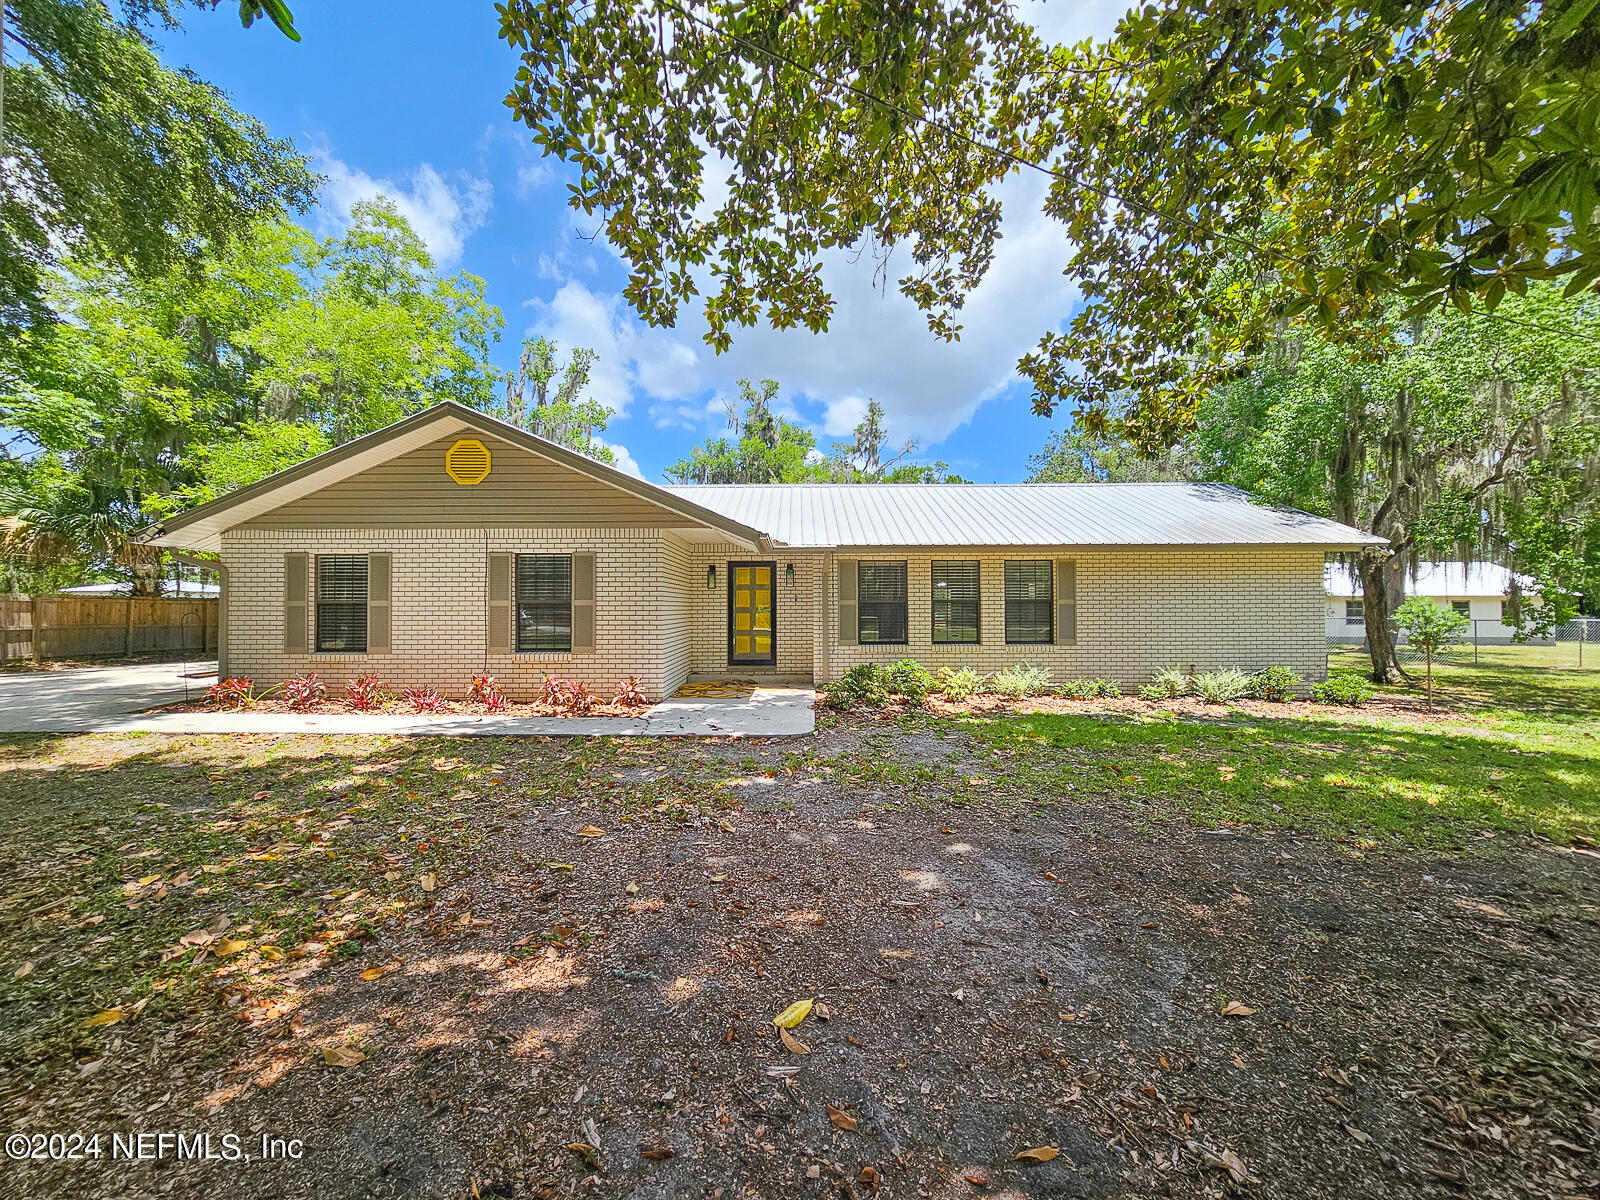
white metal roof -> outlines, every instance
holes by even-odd
[[[219,584],[186,580],[175,582],[166,579],[162,585],[161,597],[198,598],[217,598],[221,595]],[[69,586],[60,589],[61,594],[92,596],[123,596],[131,594],[132,584],[128,581]]]
[[[1407,574],[1405,585],[1406,594],[1448,599],[1489,598],[1506,598],[1509,594],[1513,572],[1496,563],[1419,563],[1414,576]],[[1330,597],[1353,598],[1363,595],[1360,583],[1346,564],[1330,563],[1325,566],[1325,590]],[[1534,592],[1534,580],[1525,576],[1519,576],[1524,592]]]
[[[901,546],[1296,545],[1349,550],[1384,541],[1339,523],[1302,512],[1259,505],[1242,491],[1220,484],[1177,483],[1035,484],[799,484],[670,486],[665,490],[769,535],[776,542],[795,548]]]

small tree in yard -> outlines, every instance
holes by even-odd
[[[1428,597],[1414,596],[1407,599],[1394,613],[1398,631],[1406,637],[1412,645],[1422,650],[1425,655],[1427,708],[1432,709],[1432,689],[1431,668],[1434,655],[1455,641],[1469,622],[1468,617],[1452,608],[1440,605]]]

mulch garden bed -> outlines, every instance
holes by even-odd
[[[632,706],[607,702],[594,702],[587,712],[575,713],[564,708],[538,702],[510,701],[502,707],[492,710],[483,703],[445,699],[437,708],[424,712],[401,700],[390,700],[375,708],[357,708],[344,698],[330,697],[311,707],[294,708],[282,699],[268,697],[256,700],[245,709],[231,711],[301,715],[380,716],[482,716],[511,718],[544,717],[641,717],[654,706],[648,703]],[[167,712],[208,712],[223,711],[203,699],[164,706],[154,711]]]
[[[1192,717],[1215,718],[1235,713],[1289,719],[1325,719],[1332,715],[1373,719],[1395,717],[1410,721],[1456,722],[1473,717],[1472,709],[1464,704],[1448,704],[1441,700],[1430,710],[1423,697],[1404,693],[1378,694],[1359,707],[1331,705],[1303,699],[1275,702],[1244,698],[1222,703],[1209,703],[1194,695],[1152,702],[1133,696],[1079,700],[1053,695],[1016,699],[981,693],[963,702],[954,702],[937,693],[928,697],[923,710],[939,716],[995,716],[1040,714],[1082,715],[1107,712],[1146,715],[1162,713]],[[894,718],[905,713],[904,705],[891,705],[883,711]],[[818,700],[819,711],[826,708],[825,692]],[[859,707],[854,712],[870,711]]]

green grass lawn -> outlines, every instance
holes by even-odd
[[[1435,688],[1441,711],[1432,717],[1329,708],[1309,717],[1246,713],[1217,706],[1215,718],[1193,719],[1155,709],[1080,715],[1034,715],[975,721],[972,727],[1007,762],[1007,786],[1046,800],[1111,796],[1159,816],[1182,815],[1202,822],[1295,825],[1384,844],[1453,845],[1498,830],[1518,831],[1560,841],[1600,841],[1600,672],[1490,669],[1449,664],[1435,669]]]

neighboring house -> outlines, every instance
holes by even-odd
[[[369,669],[391,686],[423,685],[460,695],[474,672],[492,673],[513,696],[529,695],[547,674],[576,679],[605,694],[631,674],[652,698],[671,693],[692,674],[831,681],[855,664],[913,657],[929,665],[970,665],[987,672],[1021,660],[1047,667],[1056,680],[1102,675],[1132,686],[1170,663],[1202,669],[1287,664],[1311,679],[1324,673],[1322,570],[1325,554],[1381,542],[1352,528],[1299,512],[1263,507],[1227,486],[1180,484],[655,486],[454,403],[444,403],[155,526],[144,535],[152,544],[221,553],[221,670],[268,683],[312,669],[334,684]]]
[[[169,598],[196,599],[216,599],[220,594],[220,588],[218,584],[185,580],[175,581],[167,580],[162,583],[161,596]],[[102,596],[126,596],[131,594],[132,582],[122,581],[94,584],[76,585],[60,589],[62,595]]]
[[[1484,643],[1511,642],[1517,632],[1506,611],[1514,573],[1494,563],[1419,563],[1416,572],[1405,577],[1406,596],[1426,596],[1467,616],[1473,623],[1466,628],[1464,637]],[[1324,573],[1326,597],[1326,635],[1329,640],[1359,643],[1366,639],[1361,582],[1345,563],[1328,563]],[[1519,576],[1525,603],[1537,604],[1532,580]]]

